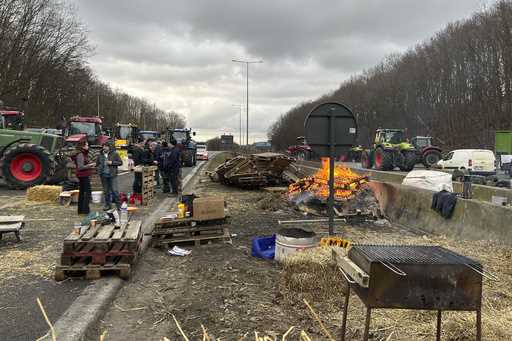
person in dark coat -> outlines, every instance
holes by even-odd
[[[102,147],[102,151],[99,155],[96,162],[96,168],[101,180],[105,198],[105,203],[104,210],[111,210],[111,203],[114,202],[119,211],[121,205],[118,194],[118,184],[117,180],[118,168],[123,163],[119,155],[113,147],[109,143],[105,143]]]
[[[154,165],[158,165],[158,160],[160,159],[161,153],[162,148],[160,144],[155,141],[152,141],[149,146],[150,149],[152,154],[153,162]],[[154,175],[155,176],[156,186],[158,189],[160,186],[160,168],[157,168]]]
[[[89,162],[88,153],[89,147],[87,141],[80,141],[77,147],[78,153],[73,157],[76,167],[76,175],[79,180],[79,191],[78,210],[78,214],[89,214],[90,212],[89,204],[91,199],[91,188],[90,177],[93,173],[93,170],[96,164]]]
[[[162,143],[161,148],[159,156],[157,160],[158,162],[158,168],[160,173],[162,177],[163,183],[162,192],[165,193],[169,193],[170,191],[170,185],[169,178],[164,168],[164,164],[165,158],[169,155],[170,151],[169,144],[165,141],[163,142]]]
[[[151,151],[149,147],[149,143],[145,143],[143,146],[139,145],[136,145],[131,148],[131,154],[135,167],[140,166],[148,166],[153,165],[153,157]],[[130,200],[130,204],[134,204],[136,199],[138,200],[141,205],[142,201],[142,172],[134,172],[133,193],[129,200]]]
[[[164,188],[171,189],[173,194],[179,194],[179,177],[181,165],[181,154],[180,150],[176,145],[176,141],[171,141],[170,146],[165,152],[162,152],[159,164],[161,164],[164,176]]]

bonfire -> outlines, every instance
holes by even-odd
[[[322,167],[312,176],[301,179],[298,181],[289,185],[288,193],[291,197],[304,192],[311,192],[317,199],[326,200],[329,195],[329,188],[328,184],[330,171],[329,168],[329,158],[322,158]],[[368,180],[368,176],[362,176],[354,172],[350,169],[342,165],[335,165],[334,172],[334,198],[338,201],[344,201],[354,196]]]

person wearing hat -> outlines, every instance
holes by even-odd
[[[75,164],[76,172],[76,176],[79,181],[79,189],[78,210],[78,214],[89,214],[90,212],[89,204],[91,197],[91,188],[90,177],[93,173],[94,168],[95,164],[93,162],[89,162],[88,155],[89,147],[87,141],[83,140],[78,143],[77,148],[77,152],[72,158]]]
[[[104,210],[109,210],[113,201],[116,206],[119,211],[121,205],[118,193],[118,184],[117,180],[118,168],[123,163],[119,155],[109,141],[103,144],[101,153],[98,156],[96,163],[96,168],[101,180],[104,194],[105,202]]]

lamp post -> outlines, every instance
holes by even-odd
[[[231,106],[239,109],[239,139],[240,145],[241,147],[243,143],[242,138],[242,105],[240,104],[236,105],[233,105]]]
[[[263,63],[263,61],[261,60],[256,61],[238,60],[232,59],[232,62],[239,63],[245,63],[246,65],[246,145],[249,145],[249,64]]]

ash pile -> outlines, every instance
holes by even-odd
[[[293,165],[294,159],[285,155],[277,153],[258,153],[260,154],[239,155],[225,162],[217,167],[214,171],[209,173],[210,178],[214,181],[218,181],[223,184],[235,186],[243,188],[256,188],[288,184],[299,179],[298,174],[298,169]]]
[[[376,220],[382,218],[378,202],[375,197],[373,192],[367,184],[369,180],[368,176],[356,173],[350,169],[341,165],[336,165],[334,172],[334,188],[335,192],[334,199],[334,211],[336,216],[352,222],[371,220]],[[328,203],[329,189],[328,185],[329,173],[329,164],[328,159],[322,159],[322,167],[312,176],[300,179],[289,185],[287,196],[289,201],[299,210],[307,214],[318,216],[328,216]]]

